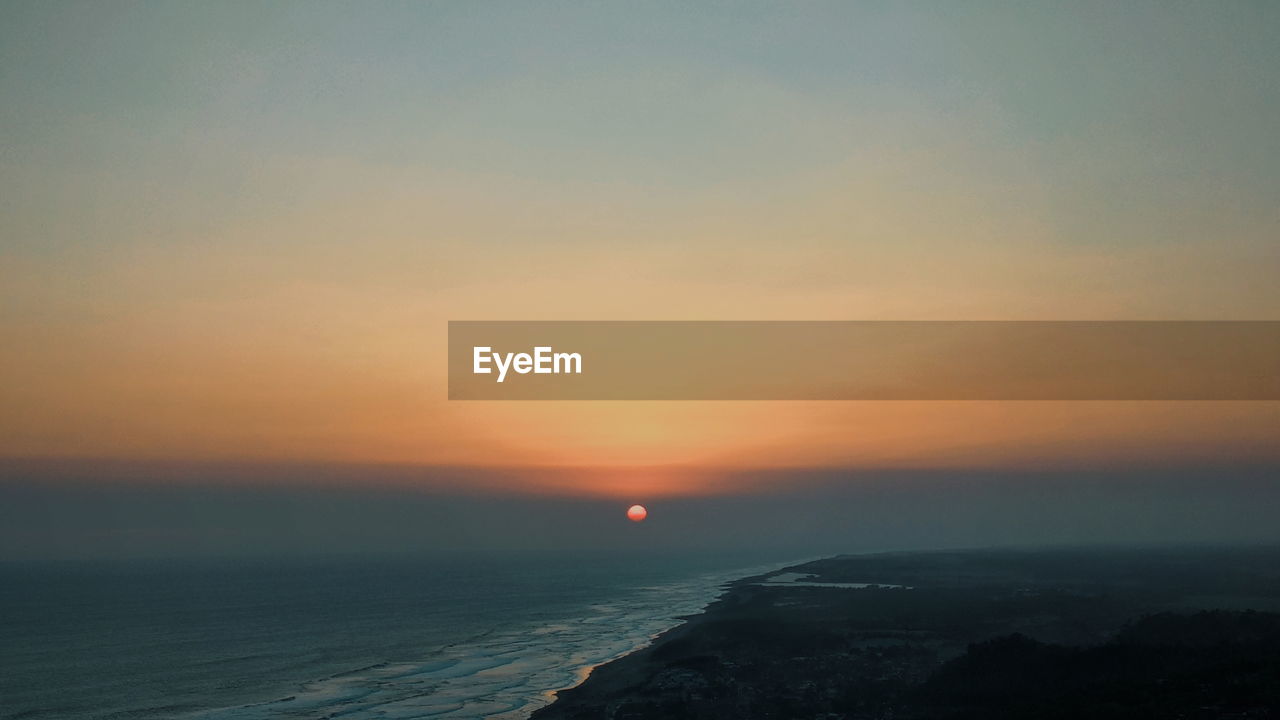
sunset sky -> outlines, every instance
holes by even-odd
[[[485,3],[347,4],[5,3],[0,22],[0,459],[56,465],[73,461],[490,468],[483,482],[501,490],[592,497],[726,495],[786,482],[774,474],[728,478],[725,472],[788,468],[865,470],[1138,468],[1280,464],[1280,403],[959,402],[803,403],[465,403],[446,400],[447,320],[1280,319],[1280,7],[1273,3],[896,4]]]

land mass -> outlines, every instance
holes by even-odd
[[[555,702],[533,714],[534,720],[619,720],[745,718],[871,719],[984,718],[1280,718],[1280,548],[1092,549],[959,551],[839,556],[733,582],[719,600],[643,649],[595,669],[583,684],[559,693]]]

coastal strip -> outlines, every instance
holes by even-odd
[[[1280,559],[1278,548],[1090,549],[948,551],[845,556],[814,561],[735,581],[721,597],[641,649],[595,668],[583,683],[557,693],[555,702],[533,713],[532,720],[630,720],[743,717],[903,718],[1026,717],[1067,707],[1082,718],[1119,703],[1138,713],[1161,715],[1186,709],[1223,708],[1223,712],[1269,712],[1269,698],[1280,697],[1280,588],[1272,570]],[[1228,671],[1243,658],[1263,671],[1241,678]],[[1132,671],[1134,654],[1143,659]]]

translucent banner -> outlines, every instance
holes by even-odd
[[[844,321],[786,322],[764,321],[591,321],[587,322],[459,321],[449,322],[449,398],[457,400],[1280,400],[1280,321]]]

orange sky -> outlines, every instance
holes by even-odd
[[[892,9],[863,19],[857,9],[812,8],[781,19],[762,11],[733,17],[734,34],[710,11],[681,19],[678,37],[661,11],[637,9],[627,23],[586,11],[569,17],[421,18],[423,36],[402,47],[380,25],[327,8],[311,18],[345,40],[322,43],[284,17],[242,18],[109,18],[91,57],[70,42],[56,48],[6,35],[15,73],[4,74],[6,149],[0,170],[0,456],[579,467],[986,467],[1277,460],[1280,414],[1276,403],[454,403],[444,400],[447,320],[696,319],[1274,319],[1280,317],[1274,127],[1276,55],[1265,25],[1234,16],[1195,18],[1223,31],[1152,36],[1139,16],[1075,25],[1044,10],[984,21]],[[626,480],[680,493],[708,481],[673,472],[666,480]],[[96,23],[52,13],[48,25],[68,38]],[[1097,28],[1134,31],[1123,44],[1099,38]],[[609,482],[581,479],[586,493]]]
[[[445,400],[446,321],[452,319],[1203,319],[1267,317],[1256,308],[1275,307],[1275,286],[1249,279],[1266,273],[1274,248],[1190,243],[1174,250],[1077,248],[1040,239],[1016,207],[995,220],[997,241],[979,238],[968,219],[981,214],[961,193],[949,222],[915,222],[902,199],[889,194],[867,212],[902,219],[901,242],[864,241],[821,196],[724,214],[714,223],[680,216],[661,219],[666,232],[705,232],[699,244],[592,244],[594,234],[636,233],[625,216],[545,246],[450,241],[452,233],[488,231],[492,219],[465,205],[421,206],[408,194],[316,204],[282,217],[228,222],[202,241],[129,245],[111,254],[88,249],[43,258],[17,257],[5,266],[4,410],[0,413],[0,452],[7,456],[271,460],[612,467],[659,466],[765,466],[970,467],[1101,462],[1171,463],[1183,458],[1275,458],[1280,411],[1275,403],[454,403]],[[797,204],[812,208],[798,242],[731,245],[799,213]]]

